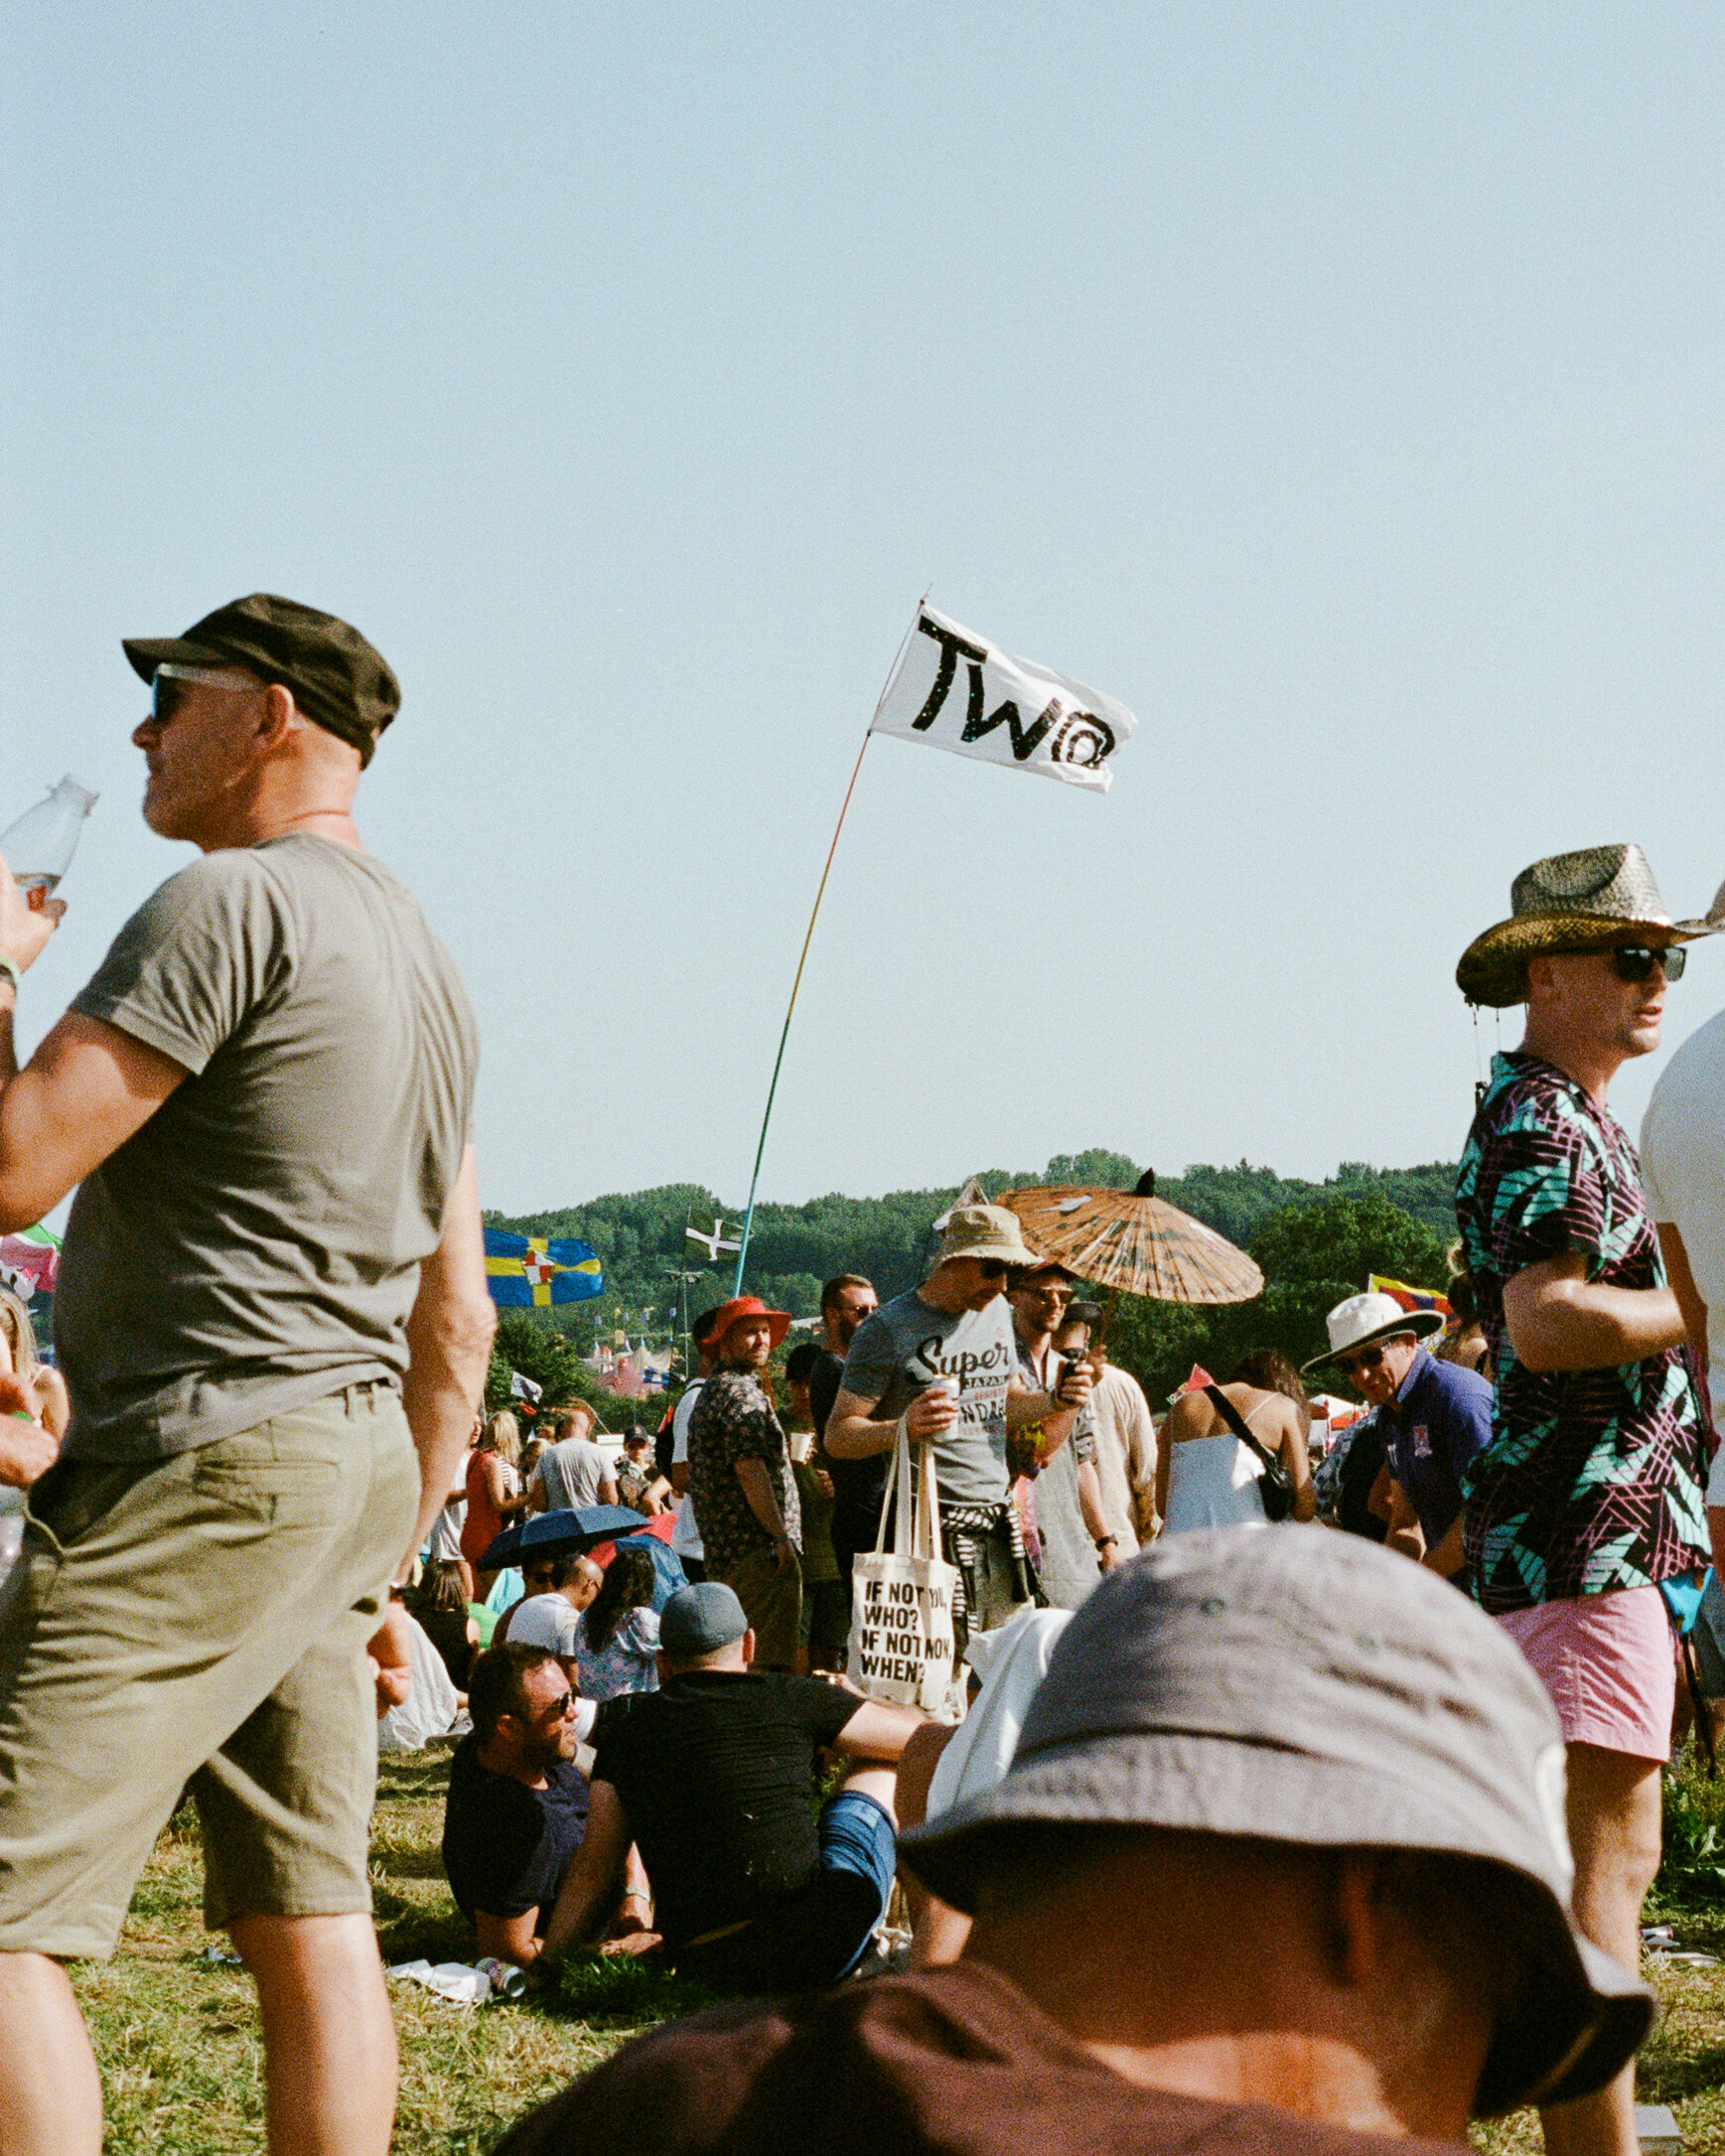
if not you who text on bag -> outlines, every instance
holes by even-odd
[[[924,1284],[878,1309],[856,1333],[824,1439],[835,1459],[886,1453],[891,1461],[874,1550],[856,1561],[848,1672],[867,1695],[952,1716],[964,1710],[956,1666],[969,1631],[994,1629],[1042,1598],[1025,1550],[1011,1492],[1015,1477],[1034,1473],[1068,1439],[1089,1393],[1092,1372],[1084,1363],[1069,1365],[1053,1393],[1026,1382],[1004,1290],[1010,1277],[1046,1269],[1046,1262],[1024,1243],[1015,1216],[1003,1209],[973,1204],[952,1209],[936,1260]]]

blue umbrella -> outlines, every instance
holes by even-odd
[[[653,1566],[655,1582],[652,1606],[655,1612],[661,1611],[670,1596],[688,1584],[687,1576],[676,1554],[659,1537],[647,1533],[633,1533],[618,1539],[617,1550],[640,1548],[646,1550]]]
[[[492,1540],[479,1560],[477,1570],[488,1571],[519,1563],[524,1554],[558,1555],[583,1553],[599,1543],[644,1527],[645,1515],[622,1506],[602,1506],[577,1509],[561,1509],[537,1514],[506,1528]]]

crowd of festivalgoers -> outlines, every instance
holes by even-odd
[[[734,2002],[634,2043],[511,2130],[510,2156],[620,2143],[641,2151],[1085,2147],[1331,2151],[1462,2143],[1469,2118],[1537,2103],[1552,2150],[1631,2156],[1634,2055],[1652,2023],[1637,1925],[1659,1854],[1660,1771],[1677,1725],[1677,1639],[1716,1631],[1708,1531],[1725,1529],[1725,1480],[1709,1476],[1725,1282],[1725,1013],[1692,1036],[1659,1079],[1637,1152],[1606,1106],[1615,1072],[1656,1046],[1668,986],[1719,916],[1673,921],[1633,845],[1536,862],[1456,974],[1474,1004],[1526,1007],[1525,1036],[1484,1085],[1457,1178],[1456,1324],[1371,1290],[1342,1299],[1305,1373],[1267,1349],[1155,1413],[1096,1338],[1098,1311],[999,1207],[955,1206],[920,1283],[883,1303],[858,1273],[825,1284],[816,1334],[783,1358],[791,1317],[741,1293],[697,1322],[699,1369],[657,1431],[609,1437],[573,1402],[524,1450],[512,1414],[478,1414],[493,1336],[472,1137],[477,1035],[459,977],[410,896],[359,844],[355,791],[400,701],[395,675],[350,624],[261,593],[125,654],[147,685],[145,821],[199,856],[145,903],[24,1068],[12,1042],[19,987],[62,917],[0,872],[0,1228],[33,1224],[72,1191],[49,1365],[19,1304],[0,1300],[0,1483],[26,1497],[0,1609],[0,2155],[96,2156],[102,2087],[66,1964],[112,1953],[137,1876],[184,1791],[202,1815],[209,1925],[228,1932],[259,1992],[271,2149],[382,2156],[394,2119],[396,2044],[371,1922],[366,1849],[377,1744],[453,1735],[442,1856],[478,1952],[537,1973],[571,1950],[647,1955]],[[847,1654],[853,1574],[887,1540],[894,1461],[933,1463],[965,1710],[940,1717],[865,1694]],[[1347,1378],[1370,1412],[1317,1461],[1303,1373]]]

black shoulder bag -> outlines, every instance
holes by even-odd
[[[1294,1478],[1278,1457],[1262,1446],[1244,1419],[1218,1385],[1212,1384],[1204,1388],[1213,1405],[1232,1432],[1257,1458],[1264,1469],[1258,1481],[1258,1491],[1266,1517],[1273,1523],[1288,1519],[1294,1509],[1296,1492]]]

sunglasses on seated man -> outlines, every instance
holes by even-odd
[[[1551,954],[1594,954],[1607,956],[1618,979],[1628,984],[1643,984],[1651,980],[1655,968],[1661,969],[1667,983],[1680,979],[1686,966],[1686,952],[1681,945],[1660,946],[1627,945],[1589,952],[1573,948]]]
[[[539,1709],[535,1717],[527,1717],[511,1714],[510,1718],[519,1721],[528,1719],[549,1720],[560,1720],[567,1719],[576,1713],[579,1706],[579,1694],[571,1688],[564,1691]]]

